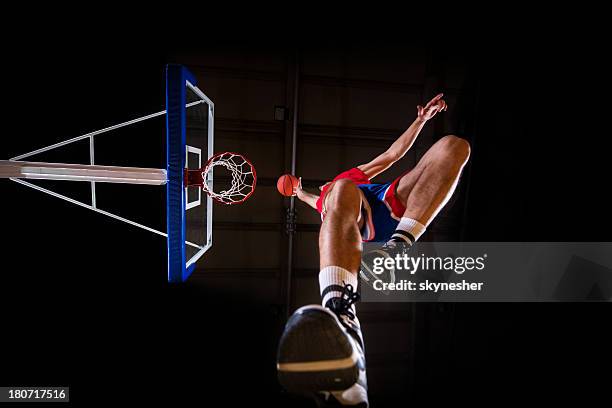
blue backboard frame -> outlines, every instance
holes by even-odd
[[[195,255],[187,260],[186,247],[186,234],[187,226],[186,221],[187,200],[184,182],[186,162],[187,134],[187,93],[189,89],[208,105],[208,140],[206,152],[208,157],[212,157],[213,149],[214,104],[196,86],[196,79],[186,68],[180,65],[170,64],[166,66],[166,119],[167,163],[167,220],[168,282],[183,282],[189,277],[195,268],[195,263],[212,244],[212,201],[210,197],[205,198],[208,211],[205,223],[207,238]],[[209,173],[206,183],[212,183],[212,173]]]

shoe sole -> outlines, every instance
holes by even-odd
[[[289,320],[279,346],[277,367],[279,381],[283,387],[292,392],[303,393],[323,391],[345,390],[357,382],[359,374],[357,349],[354,341],[341,325],[335,314],[322,306],[313,305],[299,308]]]

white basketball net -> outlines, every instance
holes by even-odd
[[[223,166],[232,173],[231,185],[229,189],[218,192],[213,191],[212,184],[204,183],[203,190],[218,202],[229,205],[241,203],[247,199],[254,191],[256,182],[256,173],[254,168],[250,162],[243,156],[235,153],[227,152],[213,156],[207,163],[202,172],[202,176],[204,180],[208,180],[208,173],[216,166]]]

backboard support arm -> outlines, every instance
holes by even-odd
[[[115,183],[150,185],[165,185],[167,181],[167,173],[164,169],[129,167],[74,164],[53,163],[0,160],[0,178],[11,178],[34,179]]]

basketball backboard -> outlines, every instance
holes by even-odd
[[[185,169],[199,169],[213,155],[214,133],[214,104],[196,85],[196,81],[192,74],[184,67],[179,65],[167,65],[166,70],[166,98],[167,180],[168,281],[173,282],[181,282],[186,280],[194,270],[196,263],[212,245],[212,197],[203,193],[201,188],[193,187],[185,187]],[[212,187],[213,178],[212,171],[207,174],[205,182]]]
[[[209,159],[215,160],[213,153],[214,127],[214,103],[197,87],[195,77],[185,68],[179,65],[167,65],[166,70],[166,110],[137,118],[47,146],[14,157],[9,160],[0,160],[0,178],[8,178],[20,184],[93,211],[162,236],[167,237],[168,267],[168,282],[184,282],[193,271],[196,263],[212,245],[212,209],[213,165],[209,165]],[[165,116],[166,129],[166,159],[165,168],[122,167],[97,164],[100,158],[94,154],[96,143],[102,135],[152,119]],[[96,188],[97,183],[166,186],[166,232],[120,215],[116,212],[101,208]],[[34,156],[81,142],[89,142],[89,164],[84,164],[29,161]],[[82,182],[87,182],[91,189],[90,199],[76,199],[42,185],[32,183],[27,179]],[[220,192],[226,195],[235,191],[241,193],[244,186],[245,172],[234,166],[237,183],[234,190]],[[200,175],[199,184],[187,187],[187,169]],[[249,194],[229,204],[248,198]],[[157,138],[163,136],[160,128]],[[255,187],[255,178],[249,186]],[[202,188],[206,188],[207,193],[203,193]]]

